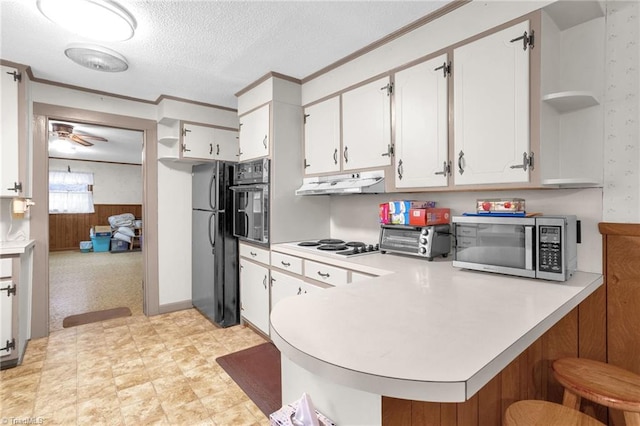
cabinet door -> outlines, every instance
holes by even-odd
[[[0,356],[3,356],[11,354],[12,348],[7,346],[7,342],[13,342],[13,304],[15,296],[9,295],[7,290],[0,291],[0,348],[7,348],[4,350],[0,350]],[[0,289],[11,288],[13,287],[13,282],[9,279],[2,279],[0,282]]]
[[[0,87],[0,112],[0,155],[0,196],[8,196],[12,197],[20,194],[20,191],[12,190],[20,183],[19,174],[19,152],[18,129],[18,81],[14,81],[14,77],[13,73],[18,73],[18,70],[7,66],[1,66]]]
[[[304,294],[304,282],[303,280],[289,275],[271,270],[271,310],[275,307],[278,302],[285,298],[298,295]]]
[[[214,129],[210,127],[190,124],[183,124],[182,136],[182,151],[181,156],[185,158],[214,159],[213,139],[214,133]]]
[[[239,154],[240,161],[245,161],[260,157],[268,156],[269,152],[270,106],[271,105],[267,104],[247,114],[240,117],[240,127],[239,138],[240,156]]]
[[[446,54],[398,72],[395,76],[394,89],[395,114],[395,187],[402,188],[447,186],[448,180],[446,170],[448,159],[448,76],[443,67],[447,66],[448,59]]]
[[[341,156],[340,147],[340,99],[336,96],[320,103],[308,107],[304,109],[304,131],[305,165],[305,174],[310,174],[339,171],[341,166],[340,163]]]
[[[238,140],[238,132],[235,131],[213,128],[213,140],[214,142],[212,146],[213,156],[216,160],[227,161],[238,161],[238,157],[237,154],[239,149]]]
[[[346,92],[342,95],[342,118],[343,140],[342,157],[344,170],[350,170],[373,167],[387,166],[391,164],[390,155],[391,132],[390,105],[390,77],[385,77]]]
[[[454,136],[455,184],[485,184],[529,181],[529,172],[523,169],[523,153],[529,153],[529,49],[524,49],[522,40],[510,41],[526,33],[530,34],[529,22],[525,21],[455,49],[453,54],[454,102]]]
[[[240,286],[241,308],[241,315],[254,326],[267,335],[269,334],[269,270],[265,267],[242,258],[240,260]]]

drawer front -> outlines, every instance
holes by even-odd
[[[306,277],[315,280],[335,286],[344,285],[348,283],[348,272],[347,270],[316,262],[307,260],[304,260],[304,273]]]
[[[271,266],[277,268],[288,271],[295,274],[302,275],[302,259],[297,257],[292,256],[276,252],[271,252]]]
[[[255,247],[251,245],[240,243],[239,246],[239,252],[240,256],[266,265],[270,265],[270,258],[269,251],[264,249]]]

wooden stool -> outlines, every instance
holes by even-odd
[[[504,426],[604,426],[604,424],[589,416],[574,409],[558,404],[552,402],[537,400],[523,400],[511,404],[506,410],[504,418]]]
[[[625,420],[627,426],[640,426],[640,376],[627,370],[605,363],[593,360],[578,358],[562,358],[553,362],[554,377],[564,386],[563,405],[579,410],[581,397],[605,406],[623,411]]]

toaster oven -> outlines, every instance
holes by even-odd
[[[379,244],[380,252],[383,254],[387,252],[415,256],[425,258],[430,261],[437,256],[447,257],[451,249],[450,227],[447,223],[442,225],[424,226],[425,227],[398,225],[381,225]]]

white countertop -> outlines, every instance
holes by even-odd
[[[282,300],[274,308],[271,314],[271,338],[283,354],[307,370],[340,384],[377,394],[407,399],[437,402],[463,402],[472,396],[553,325],[600,286],[603,281],[601,274],[578,272],[566,283],[513,277],[454,268],[449,260],[440,258],[432,262],[390,254],[373,254],[342,260],[320,254],[304,254],[304,257],[383,276],[364,281]],[[271,250],[303,256],[301,252],[284,245],[274,245]]]
[[[31,239],[32,240],[7,241],[0,241],[0,256],[5,256],[7,257],[12,256],[16,256],[25,253],[27,249],[31,248],[35,244],[35,240]]]

